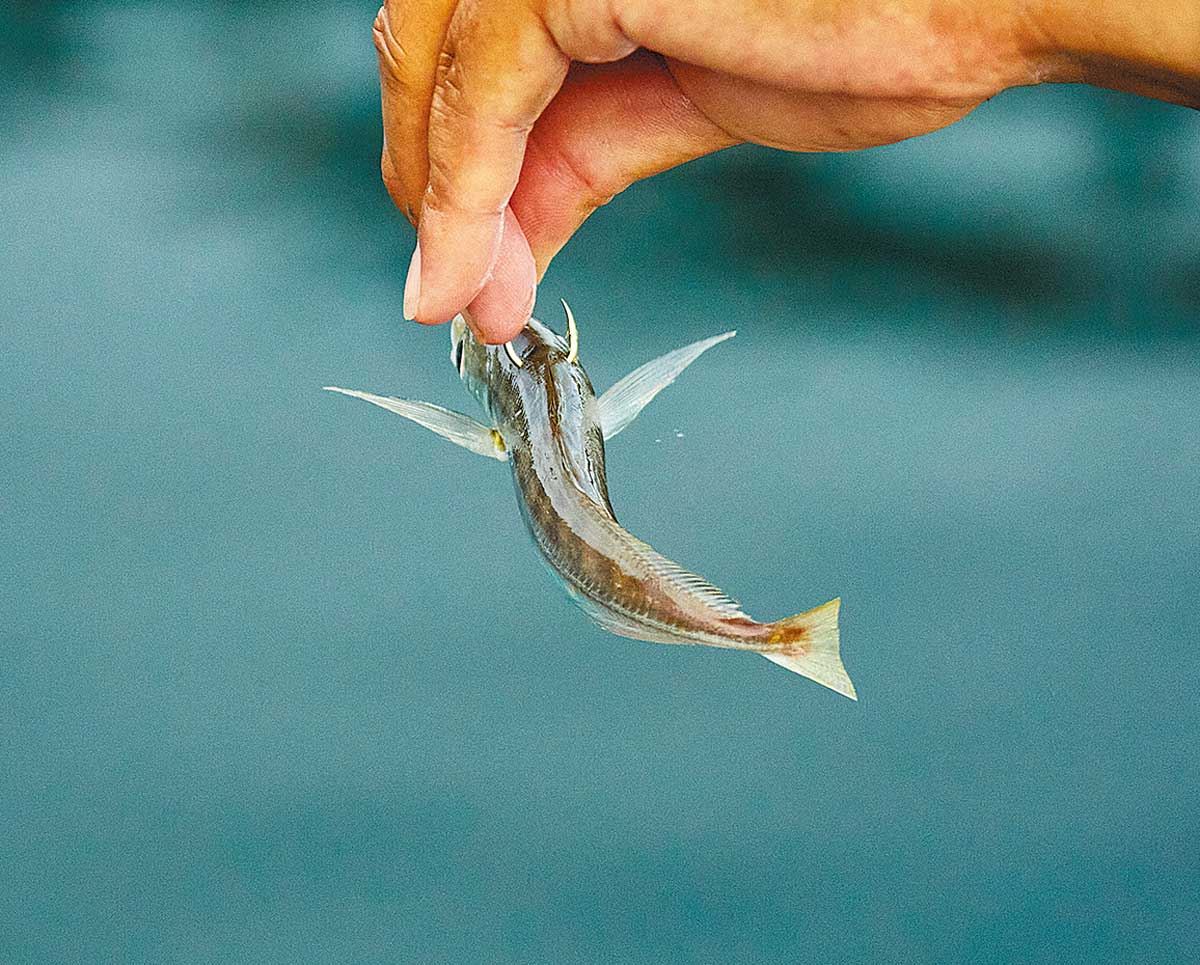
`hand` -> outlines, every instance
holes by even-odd
[[[851,150],[888,143],[944,127],[1006,87],[1048,80],[1091,80],[1189,103],[1199,87],[1200,9],[1188,0],[1152,0],[1151,7],[1181,34],[1174,50],[1141,9],[1099,20],[1092,5],[1049,4],[1053,17],[1035,15],[1034,0],[395,0],[387,0],[376,21],[384,116],[383,178],[395,202],[418,226],[418,243],[405,288],[405,315],[424,323],[441,323],[467,307],[476,334],[489,343],[508,340],[521,329],[532,309],[537,281],[554,255],[591,212],[634,181],[744,140],[795,151]]]

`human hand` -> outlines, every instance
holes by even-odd
[[[1091,5],[1048,4],[1049,15],[1032,0],[794,0],[387,0],[376,21],[384,116],[383,176],[394,201],[418,226],[419,241],[405,288],[405,315],[423,323],[441,323],[467,307],[476,333],[487,342],[506,341],[524,325],[532,308],[536,283],[554,255],[594,209],[638,179],[744,140],[795,151],[844,151],[888,143],[944,127],[1008,86],[1051,80],[1088,80],[1187,102],[1196,77],[1173,83],[1170,64],[1187,73],[1188,40],[1200,55],[1200,12],[1185,0],[1154,0],[1150,7],[1184,30],[1174,47],[1155,33],[1145,10],[1132,11],[1129,27],[1117,16],[1097,19]]]

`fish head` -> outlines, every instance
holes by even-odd
[[[522,375],[531,376],[557,366],[578,367],[578,362],[570,358],[569,342],[536,319],[531,319],[525,328],[505,345],[488,345],[478,341],[460,314],[450,323],[451,361],[467,388],[485,408],[490,408],[489,397],[500,385],[511,383]]]
[[[454,317],[450,325],[451,350],[450,355],[451,362],[467,389],[485,408],[489,408],[488,401],[488,385],[489,373],[495,366],[493,357],[498,346],[489,346],[478,341],[461,315]]]
[[[450,357],[452,364],[461,377],[463,377],[467,359],[466,355],[467,343],[474,340],[466,323],[461,315],[456,315],[450,323],[450,334],[451,348]]]

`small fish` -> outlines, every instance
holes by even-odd
[[[565,301],[569,336],[565,339],[535,319],[511,342],[499,347],[478,343],[460,316],[451,323],[451,359],[463,382],[489,416],[489,425],[427,402],[390,398],[332,386],[325,388],[367,401],[413,421],[473,452],[510,463],[523,517],[542,555],[575,601],[599,626],[623,637],[669,644],[699,644],[753,652],[855,700],[857,696],[839,656],[838,599],[798,615],[770,623],[756,622],[721,590],[664,557],[619,526],[612,508],[606,485],[604,445],[701,354],[736,333],[727,332],[672,351],[632,371],[597,398],[578,356],[578,328]]]

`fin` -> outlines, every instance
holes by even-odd
[[[328,385],[324,389],[364,400],[402,416],[473,452],[506,462],[508,455],[498,431],[483,425],[467,416],[427,402],[384,397],[356,390],[351,390]]]
[[[672,383],[685,368],[711,347],[734,336],[737,332],[732,331],[699,341],[667,353],[643,365],[626,375],[602,394],[598,400],[600,422],[605,440],[612,438],[633,421],[640,411],[663,389]]]
[[[708,606],[727,617],[736,618],[748,618],[742,609],[740,604],[718,587],[663,556],[648,545],[631,537],[642,548],[642,559],[659,578],[672,582],[704,602]]]
[[[837,623],[840,599],[835,599],[825,604],[801,614],[772,623],[772,641],[778,643],[797,643],[794,652],[762,652],[763,656],[782,667],[809,678],[851,699],[857,700],[856,691],[843,666],[839,651],[839,633]]]

